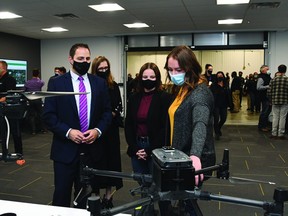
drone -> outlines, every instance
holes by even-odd
[[[229,149],[224,149],[223,158],[221,163],[195,171],[191,160],[186,154],[179,150],[169,147],[167,147],[152,150],[152,163],[153,161],[152,175],[148,174],[127,174],[119,172],[93,169],[81,163],[80,178],[83,184],[83,187],[74,201],[74,207],[83,199],[88,197],[87,202],[87,210],[94,216],[104,216],[113,215],[131,210],[141,206],[140,210],[136,215],[151,215],[151,210],[149,214],[149,209],[155,202],[167,200],[176,200],[181,201],[190,200],[197,216],[204,216],[196,201],[198,199],[208,201],[213,200],[259,208],[261,208],[265,211],[264,216],[284,216],[284,202],[288,201],[288,190],[277,188],[274,191],[273,202],[254,200],[215,194],[203,191],[195,185],[195,175],[204,174],[211,171],[217,171],[217,178],[227,180],[232,178],[232,182],[258,182],[270,184],[276,183],[240,178],[236,178],[230,177],[229,168]],[[131,195],[140,194],[142,198],[126,204],[108,209],[101,209],[100,197],[91,195],[92,188],[89,184],[89,179],[95,175],[120,178],[127,178],[135,180],[140,184],[139,188],[130,190]],[[184,209],[178,211],[179,215],[184,215]]]
[[[42,99],[48,97],[63,96],[68,95],[72,95],[89,94],[86,92],[64,92],[42,91],[26,92],[22,90],[8,90],[10,91],[0,93],[0,96],[6,97],[5,103],[0,103],[0,117],[5,121],[7,128],[7,136],[5,139],[5,143],[2,139],[2,153],[0,153],[0,161],[8,162],[12,161],[16,161],[17,165],[24,165],[25,161],[22,154],[16,153],[8,153],[8,147],[10,132],[10,127],[9,123],[8,118],[13,119],[21,119],[25,118],[29,104],[29,101],[33,100]]]

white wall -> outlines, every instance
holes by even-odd
[[[271,32],[269,35],[269,46],[268,48],[265,62],[269,65],[270,70],[273,76],[277,72],[279,64],[285,64],[288,68],[288,31],[285,31],[281,32]]]
[[[66,39],[44,40],[41,41],[41,71],[42,79],[46,82],[43,90],[47,90],[47,83],[50,77],[54,75],[54,66],[64,66],[68,71],[71,67],[68,61],[69,51],[72,45],[76,43],[87,43],[91,51],[91,56],[92,60],[97,56],[101,55],[107,57],[111,64],[111,70],[116,82],[123,82],[122,72],[123,64],[122,54],[123,50],[122,41],[120,37],[91,37],[87,38],[76,38]]]

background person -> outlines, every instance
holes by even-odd
[[[27,118],[30,124],[31,132],[32,135],[35,135],[37,131],[46,132],[44,125],[43,125],[41,117],[42,113],[42,106],[43,104],[42,99],[37,99],[35,100],[30,100],[29,103],[29,107],[27,115]],[[40,73],[39,69],[34,69],[32,72],[32,78],[29,80],[25,82],[24,88],[26,92],[41,91],[45,83],[44,81],[40,79]],[[38,131],[37,127],[39,127]]]
[[[242,91],[241,80],[237,75],[237,72],[235,71],[233,71],[231,75],[232,79],[231,88],[232,99],[233,105],[233,109],[229,109],[231,110],[231,113],[238,113],[240,109],[240,92]]]
[[[216,81],[216,77],[214,73],[213,75],[213,66],[210,64],[206,64],[205,67],[205,73],[204,75],[208,82],[208,85],[211,86],[211,84],[215,82]]]
[[[123,127],[123,124],[121,116],[122,110],[122,100],[120,92],[118,85],[114,80],[111,72],[111,68],[109,60],[103,56],[99,56],[93,60],[92,65],[91,72],[96,75],[104,79],[108,86],[111,103],[112,112],[112,121],[107,130],[103,133],[102,137],[102,141],[104,145],[104,154],[103,158],[105,161],[105,169],[107,170],[121,172],[121,160],[120,145],[119,126]],[[121,178],[106,177],[103,183],[98,187],[102,187],[106,188],[106,192],[102,200],[102,208],[113,208],[112,197],[112,187],[115,186],[117,190],[124,186]]]
[[[0,92],[5,92],[9,90],[16,90],[16,82],[15,78],[14,78],[8,74],[8,65],[6,61],[0,61]],[[9,126],[10,124],[10,130],[13,138],[14,144],[14,149],[15,153],[23,154],[23,150],[22,139],[20,124],[20,119],[15,119],[8,116]],[[1,122],[0,131],[1,135],[1,139],[2,145],[6,143],[8,128],[7,129],[6,123],[3,116],[0,116]],[[5,103],[6,101],[6,97],[1,95],[0,96],[0,103]]]
[[[215,139],[218,140],[222,134],[221,129],[225,122],[226,122],[227,116],[227,109],[229,105],[229,90],[226,81],[224,73],[220,71],[216,73],[216,79],[217,81],[210,86],[210,89],[213,94],[214,98],[214,109],[213,113],[214,117],[214,127]]]
[[[287,66],[282,64],[278,66],[278,75],[273,79],[271,81],[269,86],[270,86],[267,92],[268,97],[271,99],[272,105],[272,113],[273,117],[272,124],[272,129],[271,138],[273,138],[286,139],[285,134],[285,127],[288,109],[288,77],[284,76],[287,70]]]
[[[68,59],[71,66],[70,72],[49,81],[48,87],[48,91],[75,92],[80,92],[85,84],[85,92],[89,92],[86,97],[80,98],[80,95],[73,95],[45,98],[43,118],[49,130],[53,131],[53,137],[50,157],[53,161],[54,169],[54,181],[55,189],[54,191],[52,205],[59,206],[69,207],[71,203],[71,196],[73,185],[75,198],[83,186],[80,181],[80,154],[85,154],[84,163],[91,168],[100,169],[103,167],[103,146],[100,141],[102,132],[103,134],[111,122],[112,114],[108,90],[105,80],[91,74],[87,73],[89,69],[91,60],[90,55],[90,50],[87,44],[78,43],[72,46],[70,50]],[[95,177],[90,179],[93,190],[97,190],[97,184],[98,178]],[[82,200],[77,207],[86,208],[86,200]],[[86,115],[82,116],[83,109]],[[86,102],[81,101],[84,98]],[[83,104],[88,106],[82,106]]]
[[[257,87],[259,99],[259,101],[261,105],[261,112],[259,116],[258,127],[259,130],[265,132],[271,131],[268,123],[268,117],[271,111],[271,108],[269,99],[267,95],[267,89],[269,88],[269,84],[271,79],[269,70],[269,66],[265,65],[262,65],[260,68],[260,73],[258,76],[257,83]]]
[[[202,69],[195,55],[189,47],[185,46],[177,46],[168,55],[166,59],[165,68],[167,71],[168,78],[174,83],[173,92],[175,99],[168,109],[170,124],[170,136],[168,137],[169,145],[184,152],[191,158],[195,171],[215,164],[215,151],[213,133],[213,115],[214,103],[213,96],[210,90],[207,86],[205,78],[201,76]],[[186,200],[185,204],[190,215],[195,215],[193,208],[188,200]],[[203,175],[197,176],[195,178],[195,185],[200,185],[200,182],[203,181]]]

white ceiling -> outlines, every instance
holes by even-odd
[[[286,31],[288,28],[288,0],[274,0],[280,3],[279,8],[252,8],[251,4],[273,2],[273,0],[250,0],[250,4],[233,5],[226,5],[216,6],[216,0],[114,0],[114,2],[125,8],[125,11],[107,12],[99,13],[88,7],[89,4],[110,3],[113,1],[101,0],[103,1],[95,0],[0,0],[0,11],[9,11],[17,14],[23,16],[23,18],[8,20],[0,20],[0,32],[9,33],[39,39],[83,37],[98,36],[111,36],[128,35],[151,34],[192,33],[198,32],[265,31]],[[217,25],[217,19],[242,18],[244,23],[236,25]],[[143,22],[149,25],[149,28],[139,29],[129,29],[122,25],[135,22]],[[54,27],[59,26],[70,30],[68,32],[60,33],[56,33],[42,32],[42,28]],[[73,14],[79,18],[56,18],[54,14]]]

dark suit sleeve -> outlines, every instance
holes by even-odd
[[[65,103],[61,104],[63,105],[62,108],[60,102],[59,104],[59,99],[64,101],[66,97],[71,97],[69,96],[61,96],[59,97],[49,97],[45,99],[43,115],[42,116],[49,130],[56,134],[58,136],[62,138],[66,138],[66,134],[68,130],[69,130],[71,126],[68,126],[67,123],[64,123],[59,116],[63,115],[63,111],[66,112],[66,116],[67,116],[67,112],[69,112],[64,105]],[[51,79],[48,84],[48,91],[59,91],[55,84],[56,79]]]

